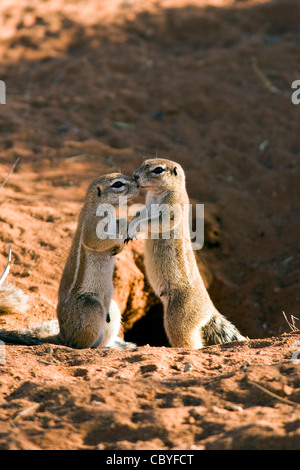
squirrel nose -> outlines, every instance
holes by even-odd
[[[134,179],[137,181],[138,181],[139,177],[139,175],[136,170],[133,174]]]

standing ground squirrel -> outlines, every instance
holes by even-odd
[[[189,218],[183,206],[190,204],[185,185],[185,175],[181,166],[177,163],[164,159],[147,159],[138,170],[134,172],[134,176],[139,186],[147,190],[146,205],[148,217],[148,236],[145,240],[144,257],[147,277],[156,295],[161,298],[164,308],[164,327],[171,346],[176,347],[190,347],[194,349],[199,349],[206,345],[246,339],[214,306],[206,289],[198,269],[190,237]],[[151,238],[150,224],[153,228],[153,221],[158,220],[158,232],[161,232],[164,207],[169,208],[173,206],[179,208],[176,212],[176,217],[170,220],[170,238]],[[177,239],[174,235],[175,229],[179,224],[182,236]],[[135,230],[138,226],[131,223],[132,231],[130,236],[136,235]],[[157,206],[161,206],[162,210],[157,211]]]
[[[50,322],[50,332],[48,321],[46,328],[51,337],[40,337],[43,333],[43,326],[32,332],[0,331],[0,340],[12,343],[31,345],[52,342],[78,348],[113,346],[120,348],[133,347],[133,343],[126,343],[117,337],[121,324],[121,315],[117,304],[112,300],[113,284],[114,256],[124,248],[124,239],[118,232],[119,219],[116,219],[114,209],[118,207],[120,202],[120,197],[130,200],[138,193],[138,186],[134,179],[118,173],[113,173],[99,178],[92,182],[87,191],[82,209],[79,215],[77,227],[59,286],[57,313],[59,325],[59,335],[55,335],[57,327],[57,322]],[[106,231],[107,224],[111,232]],[[102,219],[105,213],[109,215]]]

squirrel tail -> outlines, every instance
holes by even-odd
[[[5,284],[0,285],[0,314],[17,313],[25,313],[28,308],[28,297],[22,289],[18,288],[13,285],[8,283],[3,283]]]
[[[9,344],[26,345],[28,346],[39,345],[47,343],[56,344],[61,344],[59,337],[59,326],[57,320],[51,320],[43,323],[42,326],[30,329],[30,328],[20,331],[10,331],[0,330],[0,340],[4,342]]]
[[[0,340],[7,343],[22,345],[38,345],[48,343],[60,344],[58,335],[59,333],[59,326],[57,320],[51,320],[43,323],[42,327],[27,329],[20,331],[7,331],[0,329]],[[28,310],[29,303],[27,294],[21,289],[9,283],[3,283],[0,287],[0,315],[11,313],[24,313]]]
[[[208,322],[202,327],[202,336],[204,341],[206,345],[221,344],[233,341],[243,341],[248,339],[242,335],[235,326],[220,313],[216,311],[212,316]]]

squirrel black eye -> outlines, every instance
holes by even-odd
[[[119,181],[116,182],[110,187],[115,188],[120,188],[125,185],[121,182]]]
[[[156,174],[160,174],[165,171],[165,169],[161,167],[157,167],[153,170],[151,171]]]

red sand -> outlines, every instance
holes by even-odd
[[[300,5],[298,1],[185,1],[181,0],[115,1],[50,1],[0,2],[0,77],[7,85],[7,105],[0,105],[0,180],[4,179],[17,157],[22,157],[1,191],[0,238],[0,266],[5,266],[10,243],[15,261],[8,278],[31,295],[28,314],[1,316],[1,327],[9,329],[38,325],[55,316],[58,284],[72,238],[85,189],[93,178],[116,169],[131,175],[144,158],[157,155],[179,161],[186,171],[188,193],[193,203],[205,203],[205,246],[195,254],[214,304],[252,340],[193,351],[168,347],[162,327],[161,307],[144,278],[142,241],[132,243],[116,258],[115,294],[124,315],[125,338],[139,343],[136,351],[77,351],[61,346],[41,347],[6,346],[6,364],[0,368],[0,449],[299,449],[299,407],[277,400],[251,383],[258,383],[279,396],[300,404],[299,364],[291,362],[300,334],[292,332],[282,314],[299,316],[300,258],[298,243],[300,230],[299,107],[291,103],[291,83],[300,77],[299,44]]]

